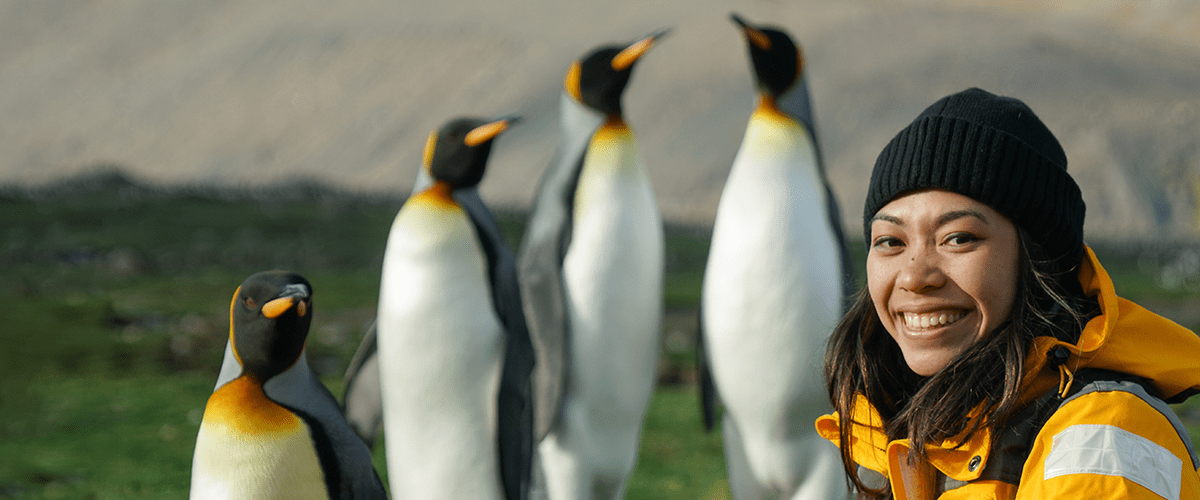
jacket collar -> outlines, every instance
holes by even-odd
[[[1200,391],[1200,353],[1200,338],[1193,332],[1128,300],[1117,296],[1111,279],[1090,248],[1086,248],[1086,256],[1081,264],[1078,276],[1085,294],[1096,297],[1101,313],[1089,321],[1082,330],[1078,342],[1071,344],[1048,337],[1037,337],[1027,358],[1023,392],[1026,400],[1031,400],[1053,387],[1058,380],[1083,367],[1105,369],[1138,376],[1150,382],[1162,397],[1170,403]],[[1067,369],[1058,373],[1046,366],[1049,352],[1058,347],[1065,347],[1071,354],[1063,365]]]

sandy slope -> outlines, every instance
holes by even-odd
[[[638,133],[665,215],[679,222],[709,222],[754,97],[742,40],[727,18],[730,11],[787,27],[806,48],[823,149],[850,228],[855,229],[873,157],[891,136],[937,97],[974,85],[1025,99],[1062,139],[1089,206],[1089,237],[1152,238],[1164,232],[1195,235],[1196,181],[1200,172],[1200,6],[1189,0],[1146,2],[883,1],[641,1],[569,2],[552,0],[500,1],[116,0],[38,0],[0,3],[0,183],[39,183],[106,164],[121,165],[138,178],[159,183],[259,184],[300,176],[367,191],[408,191],[427,132],[451,116],[520,113],[528,120],[501,139],[483,189],[489,202],[525,207],[552,151],[561,74],[572,60],[598,42],[629,40],[663,26],[674,27],[673,34],[640,63],[626,97],[629,119]]]

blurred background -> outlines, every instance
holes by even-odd
[[[186,490],[195,433],[227,333],[228,297],[246,275],[281,266],[303,273],[315,284],[316,312],[309,357],[336,394],[349,357],[374,313],[381,257],[388,227],[414,180],[426,135],[452,116],[521,114],[527,119],[498,140],[481,194],[499,213],[514,248],[538,180],[554,151],[561,80],[568,64],[599,43],[625,43],[665,26],[674,31],[639,63],[625,97],[627,120],[636,131],[669,230],[662,388],[654,401],[629,498],[720,498],[726,494],[719,436],[702,434],[694,401],[690,358],[701,275],[717,200],[755,99],[744,43],[727,16],[732,12],[788,30],[804,49],[821,147],[849,236],[861,239],[860,209],[875,155],[892,136],[935,99],[972,86],[1023,99],[1061,140],[1088,207],[1086,235],[1116,279],[1118,291],[1191,328],[1200,324],[1200,4],[1190,0],[1141,2],[968,0],[527,1],[101,0],[0,1],[0,258],[0,476],[0,498],[177,498]],[[1188,406],[1177,408],[1194,425],[1200,415]]]
[[[503,207],[525,208],[554,145],[558,96],[566,66],[597,43],[624,43],[664,26],[674,30],[638,67],[626,96],[629,121],[638,133],[665,216],[673,220],[704,224],[711,221],[719,193],[754,100],[743,40],[727,18],[730,11],[787,28],[804,47],[820,135],[832,181],[853,227],[874,157],[891,136],[937,98],[973,85],[1025,100],[1062,140],[1089,206],[1087,235],[1115,239],[1195,236],[1200,149],[1200,5],[1190,0],[1037,2],[969,0],[730,1],[580,2],[550,0],[433,2],[280,0],[48,0],[0,3],[0,182],[30,186],[109,164],[153,184],[260,185],[301,178],[355,191],[395,194],[410,188],[426,134],[450,116],[519,113],[529,119],[504,137],[483,188],[485,199]]]

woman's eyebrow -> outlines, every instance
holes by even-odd
[[[989,223],[988,219],[979,211],[967,209],[962,209],[944,213],[935,220],[936,227],[940,227],[956,220],[966,217],[974,217],[985,223]],[[884,221],[899,226],[905,226],[903,219],[886,213],[878,213],[871,219],[871,223],[878,221]]]
[[[904,222],[900,218],[887,214],[881,213],[877,213],[871,220],[872,225],[876,221],[883,221],[891,223],[900,226],[904,226]]]
[[[986,224],[989,223],[988,219],[980,212],[968,209],[963,209],[947,212],[938,217],[936,221],[936,226],[939,227],[959,219],[966,217],[975,217]]]

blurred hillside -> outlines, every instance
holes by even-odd
[[[1200,4],[1190,0],[1037,2],[968,0],[721,1],[489,2],[259,0],[41,0],[0,2],[0,178],[0,184],[37,185],[104,166],[119,166],[138,180],[167,185],[254,186],[299,179],[370,194],[408,192],[427,133],[450,116],[520,113],[528,119],[500,140],[482,195],[499,207],[526,208],[552,152],[562,75],[569,63],[598,42],[626,42],[663,26],[675,31],[640,64],[625,97],[629,120],[637,131],[665,216],[680,223],[709,224],[754,97],[743,43],[727,16],[730,11],[787,28],[805,47],[822,145],[848,226],[854,232],[873,158],[890,137],[933,100],[973,85],[1025,100],[1062,140],[1089,207],[1089,239],[1194,240],[1200,235],[1195,221],[1200,173]]]

